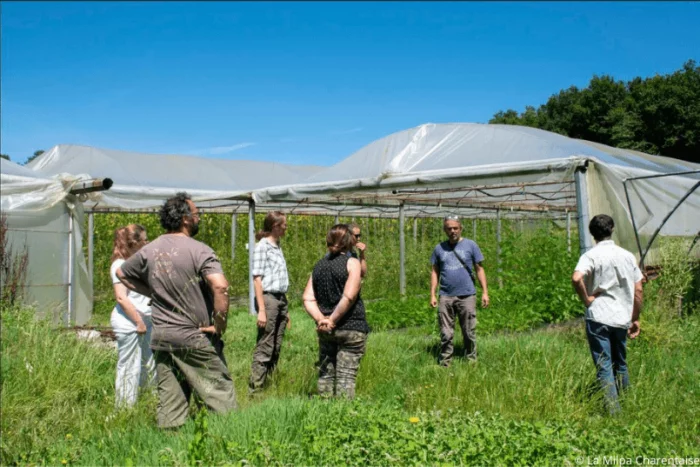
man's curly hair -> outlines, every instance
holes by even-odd
[[[181,230],[183,222],[183,217],[192,215],[191,211],[187,201],[191,201],[191,197],[185,192],[178,192],[175,196],[168,199],[163,205],[160,210],[160,220],[161,226],[169,232],[176,232]]]

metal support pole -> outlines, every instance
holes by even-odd
[[[88,272],[94,294],[94,215],[91,211],[88,215]]]
[[[498,280],[499,288],[503,287],[501,262],[502,264],[501,251],[501,212],[500,207],[497,211],[497,230],[496,234],[497,238],[497,253],[498,275]]]
[[[644,260],[646,256],[650,250],[653,243],[656,237],[657,237],[661,230],[668,220],[676,211],[682,204],[694,191],[700,187],[700,182],[697,182],[677,203],[672,209],[664,218],[654,232],[651,237],[644,252],[641,256],[639,266],[644,271]]]
[[[580,254],[583,254],[592,248],[593,244],[588,229],[590,218],[588,202],[587,183],[586,175],[587,167],[583,166],[576,169],[575,174],[575,183],[577,206],[577,224],[579,236],[579,246]]]
[[[417,244],[417,225],[418,221],[417,217],[414,217],[413,224],[413,237],[414,245]]]
[[[566,220],[567,240],[567,252],[571,254],[571,213],[567,211],[566,216]]]
[[[646,176],[634,177],[623,180],[623,186],[625,193],[630,216],[640,256],[640,268],[643,264],[643,259],[646,254],[643,250],[641,244],[634,214],[629,194],[627,183],[631,181],[656,178],[659,178],[671,176],[695,174],[700,173],[700,170],[693,170],[691,171],[687,171],[672,173],[665,173]],[[671,213],[672,214],[682,202],[688,196],[699,186],[697,184],[676,206]],[[645,208],[649,209],[643,199],[640,199]],[[662,223],[660,228],[663,226],[669,215]],[[648,247],[649,248],[652,242],[650,240]]]
[[[67,281],[68,279],[67,298],[67,311],[64,317],[64,324],[69,327],[70,324],[70,320],[73,315],[73,307],[74,269],[73,265],[74,261],[74,227],[73,212],[69,211],[69,221],[68,244],[68,274]]]
[[[404,205],[402,202],[399,207],[399,231],[400,253],[400,295],[405,297],[406,287],[405,262],[405,230],[404,228],[405,222]]]
[[[473,231],[472,240],[476,241],[477,231],[477,220],[475,217],[472,221],[472,227]]]
[[[339,224],[339,214],[336,214],[335,217],[335,225]]]
[[[255,307],[255,295],[252,275],[255,244],[255,202],[251,199],[249,202],[249,210],[248,219],[249,223],[248,227],[249,241],[248,247],[249,279],[249,313],[253,315],[257,314]]]
[[[231,223],[231,254],[232,266],[235,259],[236,236],[237,232],[237,217],[238,217],[237,213],[233,213]]]

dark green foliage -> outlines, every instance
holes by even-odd
[[[569,281],[578,254],[567,254],[566,233],[545,221],[502,221],[501,272],[498,271],[495,220],[477,220],[476,240],[483,251],[492,306],[479,312],[480,329],[486,332],[499,329],[520,330],[542,323],[558,322],[582,313]],[[429,307],[430,257],[435,246],[445,239],[441,219],[410,219],[405,223],[406,251],[406,299],[401,301],[399,293],[399,224],[397,219],[359,219],[367,246],[368,274],[363,283],[362,296],[366,302],[370,324],[378,329],[389,329],[435,323],[435,310]],[[290,276],[290,301],[300,303],[302,293],[314,265],[326,252],[325,235],[336,220],[331,216],[303,216],[289,215],[288,230],[282,242]],[[248,252],[246,246],[248,227],[247,216],[238,216],[235,260],[231,261],[231,215],[204,213],[197,239],[207,243],[217,252],[232,289],[231,296],[237,305],[246,305],[248,293]],[[150,240],[156,238],[162,231],[156,214],[95,214],[94,264],[95,272],[95,314],[98,322],[106,322],[114,304],[109,272],[113,233],[116,228],[133,222],[146,226]],[[472,220],[466,218],[463,222],[463,237],[472,238],[474,233]],[[263,215],[257,215],[256,224],[261,226]],[[504,288],[498,286],[499,273]],[[341,218],[340,222],[349,222],[350,218]]]
[[[31,156],[26,160],[25,165],[28,164],[38,157],[42,155],[45,151],[43,150],[38,150],[34,152],[32,156]]]
[[[693,60],[688,60],[681,69],[671,74],[643,78],[638,77],[626,83],[616,80],[610,76],[594,76],[586,88],[580,89],[574,86],[551,96],[546,103],[536,108],[529,106],[521,113],[511,109],[496,113],[489,123],[494,123],[529,126],[608,145],[676,158],[693,162],[699,162],[700,146],[700,69]]]
[[[517,223],[504,223],[504,237],[501,248],[503,289],[497,286],[497,265],[495,260],[488,261],[490,307],[480,308],[480,290],[477,294],[479,332],[487,334],[499,330],[520,331],[545,323],[557,323],[581,315],[583,311],[570,284],[570,277],[579,255],[566,252],[566,238],[563,232],[550,232],[545,228],[526,233],[518,231]],[[370,301],[366,304],[368,319],[373,329],[382,330],[422,325],[437,325],[437,310],[429,306],[429,294],[413,297],[404,300],[397,299]],[[492,248],[487,243],[485,255],[492,258],[496,255],[488,250]]]

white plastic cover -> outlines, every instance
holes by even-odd
[[[572,185],[575,170],[587,163],[588,204],[590,215],[609,212],[617,222],[616,240],[629,251],[638,252],[623,184],[624,180],[640,176],[696,171],[690,174],[628,182],[628,190],[636,222],[644,244],[682,197],[689,193],[700,178],[700,165],[574,139],[537,129],[517,126],[457,123],[453,124],[427,124],[395,133],[371,143],[332,167],[299,166],[262,162],[197,158],[192,156],[154,155],[70,145],[56,146],[33,161],[27,169],[2,160],[2,210],[45,210],[64,200],[73,182],[84,178],[111,178],[115,185],[108,191],[91,195],[86,207],[119,210],[156,208],[176,191],[188,191],[198,203],[239,212],[251,196],[262,211],[274,206],[298,212],[317,212],[324,209],[345,215],[397,216],[399,205],[403,203],[406,216],[436,216],[455,211],[474,216],[492,215],[498,206],[504,216],[523,216],[517,209],[526,209],[533,215],[554,214],[560,218],[577,207]],[[664,235],[695,235],[700,229],[700,190],[695,190],[661,230]],[[81,254],[75,256],[79,272],[84,264]],[[73,216],[80,216],[78,208],[71,210]]]
[[[27,286],[25,290],[25,302],[36,305],[40,316],[48,315],[56,322],[69,321],[76,324],[85,324],[92,314],[92,282],[88,275],[82,248],[82,238],[83,212],[82,207],[69,193],[71,185],[81,177],[67,177],[65,183],[59,178],[40,178],[33,170],[0,158],[0,201],[3,215],[7,216],[8,231],[7,235],[10,248],[18,255],[26,248],[28,255]],[[71,315],[67,314],[70,293],[72,300]]]
[[[260,199],[277,201],[312,200],[316,202],[330,201],[352,203],[371,194],[377,199],[391,199],[394,191],[400,194],[393,199],[411,203],[416,196],[411,190],[425,189],[420,198],[432,200],[437,210],[445,194],[444,188],[453,188],[452,197],[460,195],[463,204],[477,201],[483,205],[507,206],[506,201],[529,207],[543,206],[550,209],[568,207],[572,200],[572,196],[543,196],[545,186],[552,192],[551,183],[561,182],[561,186],[571,186],[574,170],[588,161],[594,162],[587,173],[590,216],[600,213],[610,213],[621,223],[632,223],[623,187],[624,179],[648,175],[695,171],[695,173],[628,182],[630,198],[638,228],[643,236],[649,237],[681,198],[700,180],[700,165],[665,157],[651,155],[571,138],[538,129],[520,126],[457,123],[453,124],[427,124],[395,133],[371,143],[339,163],[308,178],[307,183],[270,188],[256,193]],[[668,235],[695,235],[700,229],[700,190],[695,190],[663,227],[662,233]],[[475,197],[473,187],[499,186],[523,186],[522,191],[506,198],[494,195],[497,191],[484,189],[486,196]],[[618,241],[631,251],[638,251],[633,229],[620,229]]]
[[[88,174],[92,178],[111,178],[114,184],[109,191],[93,194],[90,198],[99,208],[140,209],[159,207],[165,199],[180,191],[187,191],[194,200],[250,199],[252,189],[289,183],[298,183],[322,168],[314,166],[295,166],[269,162],[204,158],[192,156],[149,154],[74,145],[59,145],[52,148],[31,162],[28,166],[41,176],[59,176],[63,174]]]

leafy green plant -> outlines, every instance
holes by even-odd
[[[578,255],[567,253],[566,236],[564,232],[542,223],[502,220],[501,264],[497,261],[496,222],[491,220],[467,220],[463,222],[463,236],[471,238],[476,228],[476,239],[484,254],[492,306],[479,312],[480,330],[484,332],[501,329],[522,330],[542,323],[559,322],[581,315],[582,311],[568,281]],[[406,252],[406,298],[399,297],[399,224],[397,219],[368,218],[359,220],[368,249],[369,272],[363,283],[362,296],[366,300],[370,324],[377,329],[392,329],[436,323],[435,311],[429,308],[430,257],[435,246],[445,239],[440,219],[418,219],[405,222]],[[334,216],[306,216],[290,214],[288,218],[288,231],[282,242],[290,276],[290,302],[300,302],[301,294],[315,263],[325,254],[325,235],[335,221]],[[246,304],[248,293],[248,252],[246,248],[248,222],[245,216],[238,217],[234,259],[231,259],[231,215],[204,213],[198,239],[212,246],[219,256],[232,288],[231,296],[237,303]],[[108,273],[113,231],[118,227],[134,222],[144,225],[153,239],[162,232],[156,214],[95,214],[95,315],[97,321],[106,322],[114,305]],[[262,225],[263,215],[258,213],[255,225]],[[350,222],[352,218],[340,217],[339,222]]]

